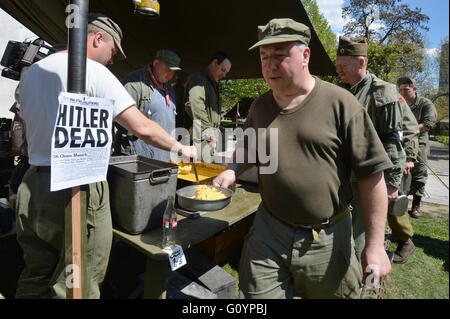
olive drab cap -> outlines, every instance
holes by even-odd
[[[351,40],[347,38],[341,36],[340,38],[339,36],[339,41],[337,53],[337,56],[363,56],[367,57],[368,47],[367,42],[363,39],[355,40]]]
[[[127,58],[121,46],[121,41],[123,37],[122,32],[119,26],[111,19],[105,15],[100,13],[90,13],[88,19],[88,24],[91,24],[103,30],[113,37],[113,39],[118,50],[117,56],[117,60],[122,60]]]
[[[415,81],[409,77],[405,76],[406,77],[400,77],[397,81],[397,85],[399,86],[403,84],[412,85],[415,87],[416,85]]]
[[[265,45],[286,42],[300,42],[303,44],[308,45],[310,41],[311,37],[311,33],[310,28],[303,24],[287,18],[283,18],[279,19],[274,19],[270,20],[268,24],[264,26],[258,26],[258,42],[248,49],[252,50],[260,46]]]
[[[169,68],[169,69],[177,71],[182,69],[179,67],[181,60],[181,58],[174,52],[169,50],[163,49],[157,51],[156,56],[157,59],[163,61]]]

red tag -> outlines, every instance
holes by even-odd
[[[400,102],[405,102],[405,101],[401,96],[399,99]]]

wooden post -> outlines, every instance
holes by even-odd
[[[85,274],[82,274],[82,256],[81,258],[83,252],[81,243],[82,239],[82,227],[81,216],[80,187],[73,187],[72,190],[71,208],[72,212],[72,265],[80,265],[79,278],[74,278],[75,282],[77,279],[79,282],[79,286],[77,285],[73,287],[73,299],[82,299],[83,297],[82,289],[84,288],[81,282],[81,278],[83,278]]]
[[[66,275],[71,276],[66,280],[67,298],[72,299],[82,299],[86,297],[87,288],[86,271],[86,240],[87,228],[86,224],[87,202],[87,193],[89,190],[89,186],[84,186],[80,191],[80,187],[75,187],[66,190],[65,230],[65,251]]]
[[[65,192],[70,198],[70,204],[66,206],[65,219],[65,231],[66,275],[72,273],[73,285],[70,280],[66,280],[67,298],[82,299],[87,297],[86,276],[86,257],[87,251],[86,247],[87,229],[86,221],[87,205],[86,203],[87,197],[86,191],[80,191],[80,187],[73,187],[70,192]],[[71,0],[69,3],[70,13],[74,18],[68,29],[68,75],[67,84],[68,92],[80,94],[85,94],[86,80],[86,56],[87,34],[87,27],[89,0]]]

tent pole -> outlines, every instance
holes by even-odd
[[[71,192],[66,192],[70,199],[65,211],[65,247],[66,273],[71,270],[73,277],[72,285],[68,285],[66,280],[67,298],[82,299],[87,297],[86,276],[86,233],[87,191],[80,191],[80,186],[71,188]],[[71,0],[69,4],[74,16],[74,20],[68,26],[68,75],[67,84],[68,92],[80,94],[85,94],[86,86],[86,61],[87,39],[87,26],[89,6],[89,0]]]

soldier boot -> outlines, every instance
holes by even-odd
[[[399,242],[398,246],[394,254],[393,261],[394,263],[398,264],[402,264],[406,263],[415,250],[415,246],[411,239],[409,239],[405,242]]]
[[[413,218],[417,219],[421,217],[423,213],[421,209],[420,210],[421,197],[415,195],[413,199],[412,208],[412,209],[413,210],[409,211],[409,215]]]

